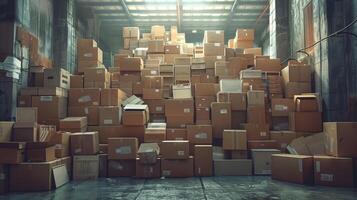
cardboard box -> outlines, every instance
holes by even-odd
[[[126,138],[123,137],[119,138],[109,138],[108,141],[108,159],[113,160],[121,160],[136,159],[137,154],[138,150],[138,139],[136,138]]]
[[[299,95],[305,93],[310,93],[311,91],[311,83],[301,82],[289,82],[285,84],[285,97],[288,98],[293,98],[295,94],[296,95]]]
[[[274,140],[248,140],[248,149],[278,149],[279,147],[278,143]]]
[[[255,175],[270,175],[271,173],[271,156],[274,154],[280,154],[280,150],[274,149],[252,149],[251,152],[252,152],[252,156],[254,172]]]
[[[143,77],[143,84],[144,88],[158,89],[162,89],[163,87],[163,76],[147,76]]]
[[[171,140],[173,141],[166,140],[161,143],[161,150],[162,158],[166,160],[169,159],[188,159],[189,157],[189,141],[183,141],[175,140],[177,141]]]
[[[148,127],[145,129],[144,142],[149,143],[159,143],[159,145],[162,141],[166,140],[166,123],[149,123]]]
[[[225,54],[225,49],[223,44],[219,43],[205,43],[204,46],[204,56],[219,56],[217,55],[224,56]]]
[[[70,151],[70,136],[71,134],[67,132],[57,132],[57,133],[53,135],[50,139],[50,143],[53,144],[55,144],[55,157],[58,158],[63,158],[69,156],[70,154],[69,149]]]
[[[247,97],[245,93],[236,93],[222,92],[218,92],[217,95],[217,102],[224,102],[231,103],[231,107],[232,111],[242,111],[247,110]]]
[[[206,69],[215,69],[215,63],[218,61],[224,61],[225,59],[223,55],[216,55],[212,56],[204,56],[205,61]]]
[[[231,104],[229,103],[212,103],[211,106],[211,114],[213,133],[213,137],[216,138],[222,138],[223,130],[226,129],[230,129],[231,127]]]
[[[108,177],[131,177],[135,176],[136,172],[136,161],[135,159],[133,160],[109,160],[108,163]]]
[[[126,95],[122,90],[114,88],[109,88],[111,89],[102,89],[100,94],[101,96],[100,100],[101,104],[101,106],[120,106],[121,104],[127,97]]]
[[[210,123],[211,117],[210,107],[199,107],[195,109],[196,117],[196,124],[198,124],[198,122],[203,121],[209,121]]]
[[[0,142],[8,142],[11,140],[13,125],[14,127],[14,122],[0,121]]]
[[[0,158],[0,163],[3,164],[18,164],[24,161],[24,155],[25,143],[21,142],[4,142],[0,143],[0,152],[2,156]]]
[[[83,132],[87,130],[87,118],[85,117],[67,117],[67,118],[60,120],[60,124],[59,128],[61,131],[74,132]]]
[[[213,161],[214,165],[214,172],[215,176],[251,176],[252,174],[252,160],[244,159],[236,159],[232,160],[220,159],[216,159]]]
[[[64,97],[68,97],[68,93],[67,89],[65,89],[58,87],[50,87],[48,88],[39,88],[38,91],[39,96],[55,96]]]
[[[138,157],[137,161],[142,164],[155,164],[158,160],[159,162],[158,157],[160,153],[160,148],[158,144],[156,143],[142,143],[139,148],[138,153]]]
[[[90,180],[97,179],[99,174],[99,156],[97,155],[82,155],[80,156],[76,155],[78,156],[73,156],[73,180],[77,181],[84,180]]]
[[[110,75],[106,68],[89,68],[84,70],[84,84],[89,81],[106,82],[110,81]]]
[[[219,43],[224,44],[224,31],[222,30],[206,30],[204,33],[204,43]]]
[[[94,48],[80,48],[77,52],[77,58],[78,60],[89,61],[97,61],[101,63],[103,62],[103,52],[100,48],[96,47],[92,47]]]
[[[192,117],[193,119],[194,107],[194,103],[193,99],[173,99],[169,100],[166,100],[165,105],[165,116],[183,116]]]
[[[208,83],[196,83],[195,86],[195,96],[216,96],[219,91],[219,86],[218,84]]]
[[[99,124],[102,126],[109,125],[113,125],[113,126],[122,124],[121,123],[122,115],[122,110],[121,106],[106,106],[102,107],[99,107]]]
[[[193,157],[191,156],[187,158],[189,159],[172,160],[162,159],[161,162],[161,167],[162,173],[160,174],[164,177],[175,177],[179,178],[184,177],[192,177],[194,174],[194,164]]]
[[[270,139],[269,124],[260,124],[249,123],[245,124],[245,127],[247,135],[247,139],[250,140],[268,140]]]
[[[70,88],[83,88],[84,86],[84,79],[83,75],[71,75],[70,78]]]
[[[212,96],[196,96],[195,99],[195,104],[196,108],[206,108],[206,107],[210,108],[212,102],[216,102],[216,98]]]
[[[31,107],[32,105],[32,96],[30,95],[19,95],[17,98],[17,107]]]
[[[354,187],[353,172],[354,172],[353,167],[353,160],[350,158],[341,158],[325,156],[314,156],[314,179],[316,185],[328,186],[347,187]]]
[[[99,151],[99,141],[98,132],[87,132],[85,133],[75,133],[71,134],[70,138],[71,148],[71,155],[93,155],[98,153]]]
[[[237,40],[236,43],[236,47],[240,49],[253,48],[254,46],[254,41],[247,40],[245,41],[241,40]]]
[[[172,86],[173,98],[176,99],[187,99],[192,98],[192,94],[191,85],[189,84],[177,84]]]
[[[226,150],[247,150],[247,134],[245,130],[224,130],[223,135],[223,149]]]
[[[312,97],[308,95],[295,95],[294,98],[296,109],[297,112],[318,112],[320,111],[318,99],[316,97]]]
[[[165,48],[164,41],[162,40],[149,40],[148,43],[148,53],[165,53]]]
[[[272,116],[275,117],[289,116],[289,113],[295,111],[295,108],[293,99],[283,98],[274,98],[272,99],[271,100],[271,104]]]
[[[163,90],[161,89],[155,89],[147,88],[143,88],[143,99],[148,100],[159,100],[163,98]]]
[[[264,91],[254,90],[253,92],[252,90],[247,92],[247,102],[248,106],[264,106],[265,104],[265,95]]]
[[[169,140],[187,140],[187,133],[186,128],[171,128],[166,130],[166,139]]]
[[[254,56],[259,55],[257,56],[262,55],[262,49],[260,48],[247,48],[245,49],[244,50],[244,54],[253,54],[256,55]]]
[[[288,145],[289,144],[297,137],[296,133],[293,131],[270,131],[270,137],[272,140],[276,140],[280,147],[281,152],[285,152],[287,151],[286,149]]]
[[[124,57],[122,61],[122,63],[120,67],[120,71],[131,72],[140,72],[143,67],[143,62],[142,58],[138,57]]]
[[[140,32],[139,27],[123,27],[123,33],[122,33],[124,38],[134,38],[139,39],[140,37]]]
[[[187,128],[187,136],[190,143],[195,144],[212,144],[212,126],[210,125],[188,125]]]
[[[220,90],[221,92],[236,93],[242,93],[242,80],[234,79],[224,79],[220,80]]]
[[[311,70],[309,65],[299,64],[301,65],[290,65],[281,70],[282,75],[285,83],[292,82],[300,82],[311,83]]]
[[[37,123],[21,122],[16,122],[13,127],[12,140],[12,141],[21,142],[36,142],[38,139],[38,127]]]
[[[37,117],[38,113],[38,111],[37,107],[28,107],[30,108],[24,107],[19,107],[17,108],[16,109],[16,122],[25,122],[34,123],[38,121]]]
[[[149,120],[149,110],[147,105],[137,105],[129,104],[124,107],[123,116],[123,125],[132,126],[139,126],[147,124],[147,123]]]
[[[256,106],[252,107],[248,107],[247,110],[247,121],[248,123],[265,124],[267,123],[267,119],[266,110],[264,106]]]
[[[97,47],[97,42],[95,40],[89,39],[78,39],[77,42],[77,49],[84,48],[92,48]]]
[[[69,89],[70,87],[70,73],[67,71],[61,68],[62,69],[45,69],[44,72],[44,87],[48,87],[46,88],[53,87],[58,87],[66,89]]]
[[[232,129],[242,129],[244,128],[243,125],[244,124],[247,122],[246,116],[246,112],[244,111],[232,111],[231,126]]]
[[[282,154],[273,154],[271,158],[272,179],[289,182],[301,184],[312,184],[314,175],[313,167],[313,157],[311,156],[296,155]]]
[[[272,72],[280,72],[282,68],[280,59],[261,58],[255,58],[255,68],[263,71]]]
[[[70,89],[69,92],[69,98],[68,100],[69,106],[99,106],[100,104],[100,89],[89,88],[86,88],[82,89]]]
[[[253,29],[237,29],[236,32],[236,39],[242,41],[253,41],[254,39],[255,30]]]
[[[149,165],[142,163],[141,159],[137,157],[136,162],[136,173],[135,177],[138,178],[160,178],[161,176],[161,158],[157,158],[154,164]]]
[[[164,50],[166,55],[167,54],[179,54],[181,53],[181,49],[180,45],[165,45]]]
[[[201,176],[199,177],[206,176],[212,176],[213,174],[213,152],[212,145],[195,145],[194,148],[194,172],[195,176]]]
[[[289,120],[290,130],[292,130],[298,132],[321,132],[322,130],[322,117],[320,112],[291,112],[289,115]]]
[[[58,120],[66,117],[67,115],[67,98],[63,97],[53,96],[33,96],[32,99],[32,107],[37,107],[38,109],[38,121],[39,123],[43,123],[48,120]]]
[[[138,138],[138,142],[141,143],[145,142],[144,141],[145,127],[144,125],[140,126],[128,126],[124,125],[126,126],[120,126],[122,127],[118,130],[120,131],[119,133],[120,137],[134,137]]]
[[[149,109],[149,113],[152,114],[164,114],[165,112],[165,100],[161,99],[163,100],[145,100],[145,103],[148,105]]]
[[[324,130],[323,130],[326,134],[326,143],[327,151],[328,155],[342,157],[357,157],[357,150],[355,147],[355,142],[357,138],[357,135],[355,134],[355,130],[357,130],[357,123],[353,122],[326,122],[323,124]]]
[[[31,143],[27,143],[26,146],[26,158],[28,162],[47,162],[52,161],[56,159],[55,152],[55,146],[51,145],[50,143],[44,142],[33,142]]]
[[[92,126],[99,125],[99,107],[97,106],[78,106],[74,107],[68,107],[68,116],[71,117],[87,117],[87,124]]]

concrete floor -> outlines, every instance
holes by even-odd
[[[210,200],[217,199],[221,200],[240,199],[281,199],[304,200],[306,199],[357,200],[357,188],[338,188],[296,185],[283,182],[273,181],[268,177],[210,177],[208,178],[166,179],[150,180],[144,180],[125,178],[109,179],[100,179],[96,181],[76,182],[71,182],[52,192],[17,194],[13,194],[4,196],[0,196],[0,200],[43,200],[67,200],[71,199],[82,200],[97,200],[101,199],[105,200],[120,199],[154,200],[159,199],[163,200],[192,199],[202,200],[206,199]]]

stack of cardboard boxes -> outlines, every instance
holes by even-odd
[[[83,73],[85,69],[102,67],[103,59],[103,54],[102,50],[98,47],[96,41],[89,39],[79,39],[77,43],[77,59],[78,64],[77,67],[77,72],[81,74],[82,73]]]
[[[138,27],[124,27],[123,30],[123,48],[127,50],[133,50],[139,47],[139,44],[140,32]]]

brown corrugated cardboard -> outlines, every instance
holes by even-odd
[[[189,157],[189,141],[187,141],[181,140],[183,141],[175,140],[171,140],[173,141],[166,140],[161,143],[161,152],[163,159],[188,159]]]
[[[139,143],[143,143],[144,142],[145,126],[146,125],[138,126],[125,126],[127,125],[123,126],[119,129],[120,131],[119,133],[120,137],[134,137],[138,138]]]
[[[193,167],[194,167],[193,157],[191,155],[188,159],[172,160],[161,159],[161,167],[162,173],[160,174],[164,177],[191,177],[194,175],[194,171]]]
[[[33,142],[31,143],[27,143],[26,146],[26,160],[29,162],[47,162],[52,161],[56,159],[55,152],[55,146],[54,146],[49,143],[45,142],[46,143],[40,142]]]
[[[195,176],[212,176],[213,172],[213,154],[212,145],[195,145],[194,148],[194,170]]]
[[[167,129],[166,134],[166,139],[169,140],[187,140],[187,133],[186,129],[180,128],[170,128],[172,129]]]
[[[223,130],[226,129],[230,129],[231,127],[231,104],[229,103],[212,103],[211,106],[211,117],[212,121],[213,133],[214,138],[222,138]]]
[[[1,143],[0,144],[0,152],[2,156],[0,158],[0,163],[3,164],[16,164],[20,163],[24,161],[24,155],[25,143],[19,142],[3,142]]]
[[[121,124],[122,114],[122,110],[121,106],[106,106],[102,107],[99,107],[99,123],[101,126],[105,126],[114,125],[114,126],[119,125]]]
[[[216,159],[213,161],[214,165],[214,172],[215,176],[248,176],[252,175],[252,160],[244,159],[225,160],[225,159]]]
[[[84,86],[84,79],[83,75],[71,75],[70,78],[70,88],[83,88]]]
[[[294,155],[284,154],[274,154],[271,159],[272,179],[302,184],[313,184],[313,157],[311,156]]]
[[[122,59],[122,63],[120,67],[120,71],[131,72],[140,72],[141,69],[143,69],[143,62],[142,58],[138,57],[123,57]]]
[[[97,179],[97,178],[99,174],[99,156],[97,155],[82,155],[80,156],[73,156],[73,180],[77,181],[82,180],[88,180]]]
[[[166,100],[165,105],[165,115],[168,116],[186,116],[190,117],[191,115],[193,118],[194,108],[194,103],[193,99],[174,99],[170,100]]]
[[[265,104],[265,95],[264,91],[254,90],[253,92],[252,90],[247,92],[247,102],[248,106],[264,106]]]
[[[285,97],[288,98],[293,98],[295,94],[296,95],[299,95],[303,93],[310,93],[311,91],[311,83],[309,82],[289,82],[285,84]]]
[[[274,140],[248,140],[248,149],[278,149],[279,147],[278,143]]]
[[[267,123],[267,119],[265,107],[263,106],[256,106],[252,107],[248,107],[247,110],[247,122],[250,123],[264,124]]]
[[[143,88],[143,99],[148,100],[159,100],[163,98],[163,90],[161,89],[145,88]]]
[[[295,132],[291,131],[270,131],[270,136],[272,140],[276,140],[280,147],[281,152],[286,152],[286,149],[287,145],[291,143],[297,136]]]
[[[294,104],[294,103],[293,99],[283,98],[274,98],[272,99],[271,100],[271,104],[272,116],[276,117],[285,116],[289,116],[289,113],[295,111]]]
[[[349,187],[353,187],[353,172],[354,174],[353,165],[353,160],[350,158],[341,158],[325,156],[314,156],[314,179],[316,185],[328,186]]]
[[[244,49],[244,54],[250,54],[259,55],[257,56],[262,55],[262,49],[260,48],[248,48]]]
[[[142,143],[138,151],[138,155],[139,163],[146,164],[154,164],[158,161],[157,160],[160,153],[160,148],[158,144],[156,143]]]
[[[245,41],[241,40],[237,40],[236,43],[236,47],[241,49],[252,48],[253,48],[254,44],[254,41],[247,40]]]
[[[249,123],[245,124],[245,127],[247,135],[247,139],[250,140],[268,140],[270,139],[269,124],[260,124]]]
[[[111,88],[109,89],[102,89],[101,92],[101,101],[100,99],[101,106],[120,106],[122,102],[123,101],[127,98],[126,94],[121,90],[119,89]]]
[[[207,56],[224,56],[225,54],[225,49],[223,44],[219,43],[205,43],[204,46],[204,55]]]
[[[128,138],[122,137],[120,138],[109,138],[108,141],[108,159],[111,160],[121,160],[136,159],[138,148],[138,139],[136,138]]]
[[[91,126],[99,125],[99,107],[97,106],[78,106],[74,107],[68,107],[68,116],[71,117],[87,117],[87,121],[88,125],[93,125]]]
[[[223,149],[226,150],[247,150],[247,134],[245,130],[224,130],[223,135]]]
[[[165,54],[180,54],[181,52],[181,46],[179,45],[165,45],[164,50]]]
[[[16,122],[13,127],[12,140],[12,141],[23,142],[36,142],[38,139],[38,127],[37,123],[20,122]]]
[[[66,132],[59,132],[55,134],[50,138],[50,143],[53,144],[55,144],[55,154],[56,158],[62,158],[68,156],[69,156],[70,138],[70,133]]]
[[[210,125],[188,125],[187,128],[187,136],[190,143],[195,144],[211,144],[212,142],[212,126]]]
[[[164,114],[165,112],[165,100],[161,99],[161,100],[156,99],[154,100],[145,100],[145,103],[148,105],[149,109],[149,113],[152,114]]]
[[[281,70],[283,78],[285,83],[292,82],[303,82],[310,83],[311,81],[311,70],[309,65],[299,64],[301,65],[292,65],[288,66]]]
[[[99,61],[101,64],[103,60],[103,53],[101,49],[97,47],[93,47],[95,48],[80,48],[77,53],[77,56],[78,60],[91,61]]]
[[[191,84],[175,84],[177,85],[173,85],[172,88],[173,98],[176,99],[185,99],[192,98],[192,95]]]
[[[231,125],[232,127],[230,128],[235,129],[242,129],[244,128],[243,125],[247,121],[246,116],[246,112],[244,111],[232,111]]]
[[[212,56],[206,56],[204,57],[206,66],[206,69],[214,69],[215,67],[215,62],[220,61],[224,61],[225,59],[223,55],[216,55]]]
[[[37,122],[38,118],[37,120],[38,111],[37,107],[20,107],[16,108],[16,122],[28,122],[32,123]]]
[[[159,145],[162,141],[166,140],[166,125],[165,123],[165,127],[149,127],[145,129],[144,142],[149,143],[159,143]]]
[[[87,130],[87,118],[85,117],[67,117],[67,118],[60,120],[60,123],[59,130],[63,131],[72,132],[83,132]]]
[[[274,149],[252,149],[252,156],[254,172],[255,175],[270,175],[271,173],[271,156],[274,154],[279,154],[280,152],[280,150]]]
[[[289,115],[289,120],[290,130],[296,131],[297,132],[321,132],[322,130],[322,116],[321,112],[291,112]]]
[[[53,96],[33,96],[32,99],[32,107],[37,107],[38,109],[38,121],[39,123],[43,123],[49,120],[58,120],[66,117],[67,115],[67,98],[63,97]]]
[[[196,113],[195,111],[196,120],[196,124],[198,124],[200,122],[206,121],[210,123],[211,120],[210,107],[199,107],[195,109]]]
[[[219,86],[218,84],[210,83],[196,83],[195,86],[195,96],[216,96],[219,90]]]
[[[53,87],[58,87],[66,89],[69,89],[70,87],[70,73],[64,69],[60,68],[62,69],[45,69],[44,72],[44,87],[48,87],[46,88]]]
[[[147,105],[137,105],[129,104],[124,107],[123,116],[123,125],[132,126],[139,126],[147,124],[147,123],[149,120],[149,110]]]
[[[102,144],[108,144],[108,138],[111,138],[120,137],[124,134],[121,134],[122,130],[122,126],[89,126],[88,129],[88,131],[97,131],[99,136],[99,143]]]
[[[108,163],[108,177],[131,177],[135,176],[136,170],[136,161],[135,159],[133,160],[109,160]]]
[[[71,154],[74,155],[90,155],[97,154],[99,150],[99,143],[98,132],[88,132],[84,133],[75,133],[71,134],[70,138],[71,148]]]
[[[244,41],[249,40],[247,41],[252,41],[254,40],[254,36],[255,30],[253,29],[237,29],[236,32],[236,39],[239,40]]]
[[[136,173],[135,177],[138,178],[160,178],[161,176],[161,158],[157,158],[154,164],[149,165],[142,163],[141,159],[137,157],[136,162]]]
[[[216,98],[213,96],[196,96],[195,99],[195,104],[196,108],[206,108],[206,107],[210,108],[212,102],[216,102]]]
[[[32,105],[32,96],[30,95],[19,95],[17,98],[17,106],[20,107],[31,107]]]
[[[324,126],[324,131],[326,134],[326,142],[327,152],[329,155],[343,157],[357,157],[357,150],[355,146],[355,142],[357,139],[357,134],[354,133],[357,129],[357,123],[355,122],[326,122],[322,125]]]
[[[233,111],[243,111],[247,109],[247,97],[245,93],[232,93],[222,92],[218,92],[217,95],[217,102],[227,102],[231,103],[232,112]]]
[[[165,53],[165,49],[164,42],[163,40],[149,40],[148,43],[148,53]]]
[[[280,59],[273,59],[259,58],[255,58],[255,68],[263,71],[274,72],[280,72],[282,68]]]
[[[122,36],[125,38],[134,38],[139,39],[140,37],[140,32],[139,27],[123,27],[123,32]]]
[[[14,122],[12,122],[8,121],[10,122],[3,121],[5,122],[0,121],[0,142],[7,142],[11,140],[12,133],[12,129],[14,125]]]
[[[70,89],[69,92],[69,106],[92,106],[90,105],[99,106],[100,104],[100,89],[88,88],[83,89],[79,89],[75,88],[77,89]]]
[[[224,44],[224,31],[222,30],[206,30],[204,33],[204,43],[219,43]]]
[[[319,103],[316,97],[307,96],[301,95],[295,95],[294,97],[296,109],[297,112],[317,112],[320,110],[319,107]]]

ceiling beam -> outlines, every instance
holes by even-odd
[[[128,18],[130,24],[134,24],[131,14],[124,0],[118,0],[125,13]]]
[[[236,10],[236,9],[238,6],[240,2],[240,0],[234,0],[234,1],[228,16],[227,19],[224,30],[228,28],[230,26],[231,26],[232,19]]]

